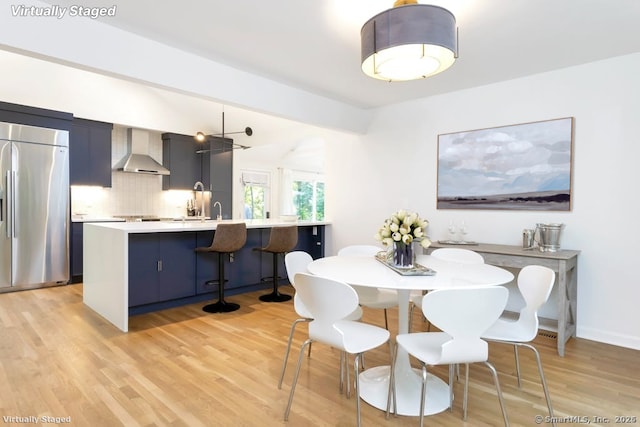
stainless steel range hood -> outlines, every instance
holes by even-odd
[[[155,160],[148,154],[149,150],[149,134],[146,130],[127,128],[127,154],[115,165],[114,170],[127,172],[148,174],[157,175],[169,175],[170,171]]]

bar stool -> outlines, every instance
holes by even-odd
[[[280,278],[278,275],[278,255],[288,252],[293,250],[297,244],[298,238],[298,228],[296,224],[292,226],[274,227],[271,230],[268,245],[261,248],[253,248],[256,250],[273,254],[273,276],[264,278],[263,277],[262,281],[272,280],[273,285],[273,289],[270,294],[262,295],[258,298],[262,301],[269,302],[281,302],[290,300],[292,297],[289,295],[278,293],[278,281]]]
[[[239,309],[239,304],[233,303],[229,303],[224,300],[224,287],[225,279],[223,254],[237,251],[245,245],[247,237],[246,223],[233,223],[229,224],[218,224],[210,247],[201,247],[195,248],[195,252],[212,252],[218,254],[218,280],[210,280],[205,283],[208,285],[218,284],[218,301],[204,306],[202,310],[209,313],[229,312],[234,311]]]

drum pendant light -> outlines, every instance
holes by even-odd
[[[361,29],[361,51],[362,69],[365,74],[376,79],[391,81],[404,81],[425,78],[439,73],[450,67],[458,56],[456,20],[451,12],[439,6],[419,4],[414,0],[398,0],[391,9],[382,12],[368,20]]]

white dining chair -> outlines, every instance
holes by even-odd
[[[551,419],[554,419],[552,404],[544,374],[539,352],[533,345],[529,344],[537,335],[539,327],[538,310],[548,300],[555,281],[555,272],[550,268],[538,265],[529,265],[522,268],[519,273],[517,279],[518,288],[524,299],[526,305],[520,310],[518,319],[499,318],[482,336],[486,340],[514,345],[514,349],[518,387],[521,388],[521,377],[518,347],[525,347],[531,349],[535,356],[541,382]]]
[[[396,354],[400,346],[410,355],[419,360],[422,366],[422,389],[420,403],[420,426],[424,425],[424,409],[427,390],[427,365],[449,365],[450,411],[453,407],[453,379],[454,365],[464,363],[466,367],[463,401],[463,419],[467,420],[467,407],[469,363],[483,362],[492,372],[505,426],[509,425],[508,418],[502,395],[496,370],[488,360],[488,343],[480,337],[499,317],[505,308],[508,297],[508,290],[501,286],[468,288],[442,289],[429,292],[423,299],[422,310],[427,319],[443,332],[425,332],[401,334],[396,336]],[[387,415],[395,403],[394,367],[392,365],[389,394],[387,406]]]
[[[395,290],[371,287],[352,285],[358,295],[360,305],[364,307],[375,309],[382,309],[384,312],[385,327],[388,331],[388,320],[387,309],[397,307],[398,305],[398,296]],[[370,245],[353,245],[344,247],[338,251],[338,256],[374,256],[378,253],[384,250],[376,246]]]
[[[437,259],[445,261],[467,264],[484,264],[484,258],[478,253],[468,249],[462,248],[440,248],[432,251],[430,256]],[[414,310],[415,308],[422,309],[422,304],[423,292],[418,293],[412,293],[410,297],[409,332],[411,332],[411,328]],[[430,330],[430,324],[428,324],[428,330]],[[418,260],[423,257],[417,256]]]
[[[294,309],[299,318],[293,321],[291,326],[284,357],[280,378],[278,384],[278,389],[281,389],[290,352],[294,332],[297,325],[301,323],[312,321],[312,316],[310,312],[304,305],[297,293],[293,295]],[[285,265],[289,282],[296,289],[295,280],[295,274],[303,272],[308,272],[307,267],[313,260],[312,256],[308,253],[303,251],[294,251],[285,254]],[[362,309],[358,307],[346,318],[349,320],[359,320],[362,316]],[[308,355],[311,356],[311,343],[308,349]]]
[[[357,415],[357,425],[361,426],[361,410],[359,376],[359,363],[360,357],[364,352],[378,347],[386,343],[389,339],[389,331],[378,326],[344,319],[358,307],[358,297],[354,289],[346,283],[304,273],[297,273],[294,278],[296,285],[296,290],[305,306],[309,309],[313,319],[309,324],[309,337],[301,346],[293,382],[287,406],[285,411],[284,420],[288,419],[300,370],[306,347],[314,341],[328,345],[348,354],[354,355],[354,366]]]

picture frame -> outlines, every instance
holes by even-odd
[[[555,119],[438,135],[437,209],[491,209],[551,211],[571,211],[574,117]]]

